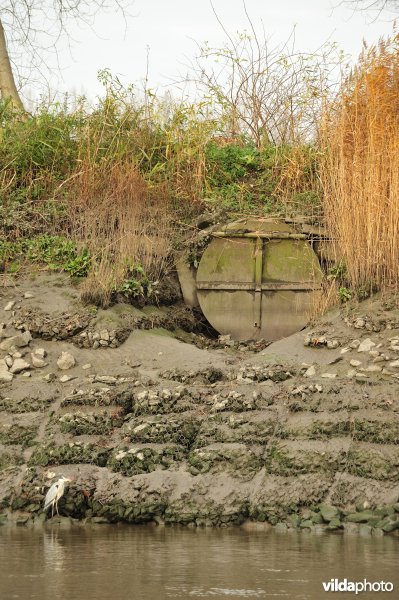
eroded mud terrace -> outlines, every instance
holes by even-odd
[[[334,311],[306,330],[270,345],[254,348],[222,342],[207,350],[175,338],[177,334],[164,328],[170,314],[158,309],[141,311],[123,304],[103,312],[80,305],[77,291],[60,275],[4,281],[0,291],[0,362],[0,518],[3,522],[40,523],[46,519],[41,507],[47,488],[60,473],[73,480],[59,504],[61,519],[75,518],[86,522],[177,523],[204,526],[263,522],[285,528],[344,530],[379,535],[399,530],[399,311],[378,301],[363,303],[349,311]]]

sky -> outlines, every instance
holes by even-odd
[[[86,27],[74,25],[71,29],[71,38],[70,50],[61,46],[58,58],[59,69],[55,69],[50,83],[51,89],[61,92],[69,91],[78,94],[84,94],[93,99],[103,89],[97,79],[98,70],[106,68],[119,77],[124,84],[141,82],[145,77],[148,69],[149,86],[162,91],[168,88],[187,71],[187,66],[198,53],[198,45],[205,41],[217,47],[223,45],[226,35],[215,17],[209,0],[135,0],[131,5],[126,22],[116,11],[101,14],[96,18],[92,31]],[[392,32],[393,15],[388,13],[377,15],[355,10],[340,0],[246,0],[246,8],[256,29],[264,29],[268,38],[276,45],[285,41],[295,27],[296,48],[300,51],[314,51],[326,41],[335,42],[354,60],[362,49],[363,38],[370,44],[377,41],[379,37]],[[249,24],[246,18],[242,0],[213,0],[214,7],[225,29],[230,33],[249,30]],[[36,95],[39,88],[30,86],[30,95]]]

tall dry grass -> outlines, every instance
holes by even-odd
[[[82,165],[79,176],[74,178],[68,191],[69,200],[67,206],[71,237],[82,242],[90,251],[91,259],[91,270],[83,285],[82,296],[88,301],[104,306],[108,306],[113,291],[118,290],[123,282],[134,280],[138,273],[142,273],[152,281],[158,280],[170,265],[172,253],[172,242],[175,232],[169,198],[166,189],[159,186],[155,189],[151,190],[137,169],[136,164],[124,161],[110,164],[105,162],[99,165]]]
[[[376,287],[398,286],[399,280],[399,50],[398,46],[399,38],[395,37],[363,52],[357,67],[344,81],[337,99],[326,111],[322,131],[322,141],[324,148],[324,156],[321,162],[321,179],[324,191],[326,221],[332,236],[336,239],[345,263],[349,280],[354,287],[368,288],[371,293]]]

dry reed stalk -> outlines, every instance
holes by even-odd
[[[356,288],[365,287],[371,292],[377,287],[383,289],[392,285],[397,288],[399,281],[399,53],[397,39],[387,40],[363,54],[355,71],[344,81],[339,97],[326,113],[322,133],[325,151],[321,167],[321,178],[324,190],[326,221],[332,236],[336,238],[344,259],[350,283]]]
[[[314,294],[314,300],[312,303],[309,313],[309,320],[311,321],[318,318],[337,305],[337,301],[339,289],[338,281],[325,278],[322,283],[321,292]]]
[[[82,293],[86,300],[90,299],[103,306],[109,303],[112,291],[118,288],[124,279],[128,278],[137,266],[143,269],[147,277],[153,281],[159,278],[169,265],[173,232],[173,224],[166,191],[163,187],[150,191],[134,165],[125,162],[83,167],[80,174],[72,183],[69,191],[68,211],[71,224],[71,237],[79,241],[89,249],[92,257],[91,271],[84,285]]]

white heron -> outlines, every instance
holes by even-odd
[[[58,502],[64,493],[65,487],[65,483],[72,481],[62,475],[57,481],[52,484],[47,493],[45,497],[44,504],[44,511],[46,511],[51,505],[52,509],[52,518],[54,515],[54,507],[56,510],[57,514],[59,514],[58,509]]]

